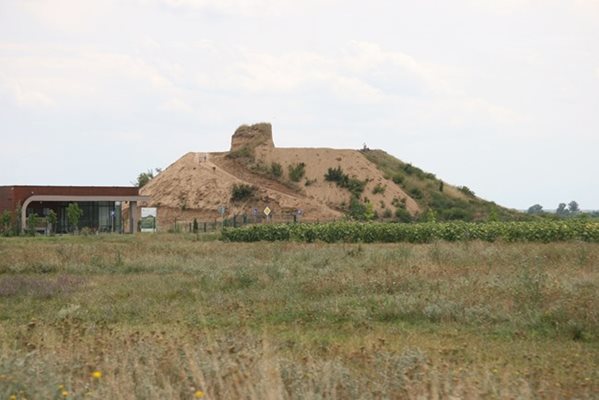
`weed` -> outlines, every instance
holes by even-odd
[[[199,390],[208,398],[450,398],[593,398],[599,379],[596,369],[599,322],[598,278],[595,268],[599,243],[574,241],[545,243],[494,241],[368,244],[282,242],[240,243],[194,241],[195,235],[156,234],[150,235],[31,238],[0,238],[0,397],[55,398],[59,386],[73,398],[193,398]],[[344,226],[343,238],[352,238],[360,228],[356,224]],[[464,231],[442,231],[459,238]],[[41,265],[53,266],[50,272],[41,273]]]
[[[304,177],[305,171],[305,163],[301,162],[302,163],[293,164],[289,164],[288,169],[289,179],[294,182],[298,182]]]

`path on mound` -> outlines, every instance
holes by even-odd
[[[228,159],[224,156],[212,156],[210,159],[215,165],[225,172],[239,179],[262,188],[264,188],[282,193],[296,198],[307,199],[312,199],[299,191],[302,189],[293,189],[277,181],[254,172],[241,165],[234,160]]]

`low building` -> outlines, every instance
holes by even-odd
[[[69,227],[66,210],[70,203],[77,203],[83,212],[79,222],[78,228],[88,228],[101,232],[127,232],[134,233],[137,229],[137,223],[139,216],[137,202],[149,200],[147,196],[139,196],[139,187],[108,187],[86,186],[0,186],[0,214],[7,210],[14,216],[15,223],[20,223],[22,231],[26,229],[27,219],[31,214],[35,214],[39,217],[46,218],[52,209],[56,214],[57,218],[56,226],[52,228],[54,232],[65,233],[69,231]],[[123,218],[123,208],[128,208],[128,219]]]

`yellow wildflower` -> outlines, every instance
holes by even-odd
[[[61,394],[62,394],[63,397],[67,397],[69,394],[69,392],[65,390],[63,390]]]
[[[103,375],[101,371],[96,370],[91,373],[91,377],[95,379],[99,379],[102,378],[102,374]]]
[[[194,397],[198,399],[203,398],[205,394],[204,393],[203,391],[199,390],[198,390],[194,393]]]
[[[11,395],[9,398],[9,400],[17,400],[17,396],[15,395]]]

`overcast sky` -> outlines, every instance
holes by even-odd
[[[477,195],[508,207],[524,209],[538,202],[546,208],[556,208],[559,202],[578,201],[582,209],[599,209],[599,0],[393,0],[100,0],[0,1],[0,185],[25,184],[79,185],[129,185],[141,170],[167,166],[188,151],[226,151],[232,134],[241,123],[272,122],[276,146],[297,147],[378,148],[431,172],[449,183],[469,186]]]

